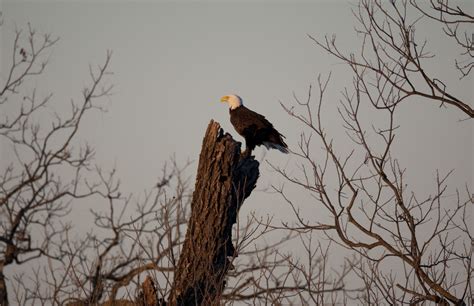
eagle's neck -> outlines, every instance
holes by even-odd
[[[240,97],[236,96],[229,96],[228,100],[227,101],[230,109],[233,110],[243,105],[243,103]]]

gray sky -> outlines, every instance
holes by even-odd
[[[358,49],[358,39],[353,32],[354,22],[350,9],[352,5],[345,1],[272,2],[268,1],[255,3],[229,1],[225,4],[196,1],[178,4],[131,1],[111,4],[109,0],[100,4],[80,1],[1,1],[4,20],[1,41],[0,78],[5,79],[4,68],[8,67],[13,30],[30,22],[38,31],[59,36],[60,40],[51,55],[49,65],[44,75],[34,83],[42,93],[54,92],[54,103],[61,105],[68,104],[71,98],[79,99],[84,86],[89,83],[88,64],[102,64],[107,49],[113,50],[111,83],[115,84],[114,94],[110,99],[107,113],[90,117],[82,127],[81,137],[96,148],[97,162],[107,168],[116,164],[125,190],[139,192],[153,185],[164,162],[176,153],[178,161],[196,160],[189,174],[194,175],[203,134],[211,118],[219,121],[225,130],[241,140],[229,123],[227,106],[218,101],[221,96],[232,93],[242,96],[247,107],[264,114],[287,139],[290,147],[295,149],[301,130],[300,126],[289,118],[279,105],[279,101],[291,103],[293,92],[304,98],[309,84],[314,84],[319,73],[326,75],[333,70],[333,76],[327,94],[328,111],[323,119],[329,132],[336,137],[336,145],[348,153],[354,145],[344,136],[341,123],[335,109],[344,85],[349,85],[351,76],[340,63],[316,47],[306,34],[319,37],[336,32],[341,48],[355,53]],[[459,111],[451,109],[441,110],[430,101],[403,105],[397,115],[400,125],[395,150],[404,167],[409,168],[408,179],[427,191],[431,190],[436,169],[443,171],[456,169],[452,179],[453,187],[473,186],[473,129],[471,121],[458,121],[463,118]],[[452,66],[453,57],[458,52],[439,34],[439,30],[419,27],[439,56],[431,62],[430,68],[462,97],[473,100],[474,91],[468,80],[460,81]],[[261,214],[272,213],[287,215],[288,209],[277,195],[258,191],[246,201],[242,213],[257,209]],[[263,190],[271,184],[279,185],[284,181],[269,170],[268,164],[262,163],[258,187]],[[270,150],[264,158],[291,171],[296,161],[291,156]],[[290,187],[289,191],[304,207],[306,200],[298,190]],[[259,147],[255,152],[257,159],[263,156],[265,149]]]
[[[340,63],[316,47],[306,34],[321,37],[325,34],[336,33],[341,48],[356,52],[359,42],[353,33],[354,21],[350,11],[352,4],[344,1],[315,1],[311,3],[237,3],[189,2],[185,4],[140,2],[96,3],[77,1],[2,1],[3,17],[1,59],[2,74],[10,59],[10,47],[14,28],[24,28],[29,21],[39,32],[52,34],[61,38],[50,57],[50,63],[44,75],[33,82],[42,94],[53,92],[55,105],[63,108],[71,98],[79,99],[84,86],[89,85],[88,64],[102,64],[107,48],[114,51],[111,68],[114,73],[109,82],[115,85],[114,94],[109,101],[107,113],[89,117],[82,129],[81,137],[96,147],[98,163],[104,167],[117,165],[125,189],[136,192],[152,186],[164,162],[175,152],[178,160],[197,160],[204,131],[210,119],[218,120],[226,130],[241,140],[230,125],[227,106],[218,101],[223,94],[236,93],[243,97],[246,106],[267,116],[287,139],[290,147],[295,148],[301,129],[296,122],[290,121],[278,102],[292,103],[292,92],[304,98],[309,84],[314,83],[319,73],[326,75],[333,70],[333,77],[327,95],[328,110],[324,119],[330,131],[336,136],[336,143],[349,151],[353,145],[343,135],[340,121],[334,107],[341,97],[340,92],[352,77]],[[458,182],[472,182],[473,133],[470,122],[459,122],[460,114],[452,109],[442,111],[432,103],[420,102],[402,107],[399,112],[401,127],[396,148],[407,167],[416,165],[415,177],[419,183],[431,178],[436,168],[446,171],[455,168]],[[422,24],[420,34],[430,38],[430,44],[440,55],[429,67],[462,97],[473,97],[473,88],[458,80],[458,75],[451,69],[453,55],[458,54],[439,34],[439,29],[423,29]],[[278,184],[281,180],[269,173],[269,168],[262,164],[263,174],[258,187],[265,188],[271,183]],[[292,157],[271,151],[264,157],[282,166],[292,161]],[[259,147],[255,153],[258,159],[266,150]],[[268,202],[268,194],[255,203]]]
[[[124,178],[124,186],[133,190],[140,190],[151,185],[165,160],[175,152],[179,159],[197,159],[204,131],[211,118],[218,120],[226,130],[237,136],[229,122],[227,107],[218,100],[223,94],[238,93],[248,107],[266,115],[287,138],[290,146],[294,146],[299,133],[297,124],[292,124],[279,105],[279,101],[291,101],[292,91],[304,95],[318,73],[328,73],[335,63],[317,49],[306,35],[341,32],[341,42],[347,46],[345,30],[351,27],[350,16],[349,5],[324,2],[316,4],[227,4],[203,3],[181,4],[123,3],[119,5],[55,2],[33,2],[21,3],[8,1],[3,4],[4,20],[2,46],[7,46],[15,26],[24,27],[29,21],[38,31],[59,36],[60,40],[50,57],[50,64],[43,78],[35,80],[35,85],[43,92],[54,92],[54,103],[67,104],[71,98],[79,99],[81,90],[88,82],[88,65],[102,63],[107,49],[114,51],[111,68],[115,75],[110,80],[115,86],[108,113],[90,120],[81,135],[96,147],[98,161],[103,165],[116,163]],[[289,158],[272,151],[267,158],[284,163]],[[10,50],[2,48],[2,67],[8,62]],[[258,157],[265,149],[259,149],[256,153]],[[332,97],[337,100],[337,89]]]
[[[63,108],[72,99],[80,99],[81,91],[89,82],[88,65],[102,64],[107,49],[113,50],[111,69],[114,73],[109,82],[115,85],[114,94],[108,103],[108,113],[89,117],[82,127],[81,138],[96,147],[97,162],[105,168],[117,165],[125,190],[138,192],[153,185],[163,164],[174,153],[181,162],[187,159],[197,160],[204,131],[210,119],[218,120],[225,130],[241,140],[230,125],[227,106],[218,101],[223,94],[236,93],[243,97],[246,106],[265,115],[287,138],[290,147],[296,147],[301,128],[296,122],[290,120],[278,102],[292,103],[292,93],[305,98],[309,84],[314,84],[319,73],[326,75],[332,70],[333,75],[326,99],[328,108],[324,121],[336,138],[336,144],[348,152],[353,146],[344,135],[335,107],[341,97],[340,92],[350,81],[350,74],[339,62],[316,47],[306,34],[318,37],[335,32],[341,48],[353,52],[358,51],[358,37],[353,33],[354,21],[350,10],[353,5],[345,1],[282,2],[276,3],[221,3],[196,1],[183,4],[148,2],[94,3],[79,1],[2,1],[4,24],[2,28],[1,71],[8,65],[14,27],[23,28],[29,22],[40,32],[57,36],[61,39],[51,54],[49,65],[43,76],[35,79],[34,84],[42,94],[53,92],[55,105]],[[399,112],[401,127],[395,148],[407,168],[417,166],[412,176],[416,182],[430,182],[436,168],[446,171],[454,168],[457,187],[472,181],[473,132],[471,122],[459,122],[460,114],[452,109],[442,111],[431,103],[421,102],[404,105]],[[441,55],[428,66],[462,97],[473,97],[473,88],[458,80],[458,76],[452,68],[452,59],[456,52],[439,33],[439,29],[421,25],[418,34],[427,36],[433,49]],[[271,172],[264,163],[258,187],[264,189],[271,184],[279,184],[283,181]],[[293,158],[270,150],[264,157],[277,165],[292,167]],[[256,194],[248,202],[247,208],[274,201],[280,199],[267,194]],[[255,153],[258,159],[263,156],[265,149],[259,147]],[[274,212],[274,205],[267,212]]]

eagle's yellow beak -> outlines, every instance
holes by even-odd
[[[228,100],[229,96],[224,96],[222,97],[221,97],[220,101],[223,102],[228,102]]]

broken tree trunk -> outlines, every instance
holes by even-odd
[[[251,157],[245,158],[241,156],[240,143],[236,142],[229,134],[224,134],[218,123],[211,120],[204,138],[200,155],[195,187],[191,207],[191,216],[188,222],[188,227],[184,243],[179,260],[169,300],[169,305],[218,305],[221,294],[225,286],[225,276],[227,271],[231,266],[229,257],[236,256],[234,247],[232,243],[232,226],[236,223],[237,213],[243,202],[250,194],[255,187],[259,174],[259,163]]]

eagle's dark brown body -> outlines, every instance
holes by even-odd
[[[231,123],[239,134],[245,138],[246,144],[246,154],[250,155],[251,151],[257,146],[264,145],[268,148],[272,148],[277,149],[284,153],[288,153],[288,145],[283,141],[284,136],[278,132],[268,120],[263,116],[241,105],[241,106],[229,110]]]

